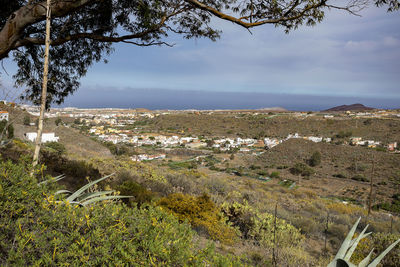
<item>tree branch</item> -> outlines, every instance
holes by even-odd
[[[0,59],[7,57],[9,52],[17,47],[14,46],[21,38],[26,27],[41,21],[45,20],[46,12],[46,1],[31,4],[29,3],[12,13],[1,30],[0,33]],[[71,12],[82,7],[100,0],[75,0],[73,1],[53,1],[51,8],[53,17],[61,17],[67,15]]]

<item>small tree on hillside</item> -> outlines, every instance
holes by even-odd
[[[61,118],[58,117],[55,121],[56,126],[58,126],[61,122],[62,124],[62,122]]]
[[[309,160],[309,165],[313,167],[320,165],[321,161],[321,153],[319,151],[315,151],[312,155],[310,159]]]
[[[31,121],[30,116],[29,115],[25,115],[23,120],[23,124],[27,126],[29,126]]]

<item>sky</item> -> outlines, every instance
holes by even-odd
[[[181,36],[173,36],[165,41],[173,43],[174,47],[138,47],[127,44],[117,44],[108,64],[98,63],[92,67],[81,81],[81,86],[75,94],[67,98],[64,106],[91,107],[115,107],[132,108],[141,107],[153,109],[217,109],[282,107],[294,110],[317,110],[329,108],[336,105],[359,103],[379,108],[400,108],[400,12],[386,13],[385,8],[377,8],[373,6],[361,12],[361,17],[334,10],[327,12],[324,21],[314,27],[302,27],[288,34],[272,25],[266,25],[252,29],[250,33],[245,29],[226,21],[214,20],[214,25],[223,31],[221,38],[215,42],[205,39],[184,40]],[[15,71],[15,66],[7,60],[4,64],[9,73]],[[2,77],[4,86],[11,86],[12,80],[3,73]]]

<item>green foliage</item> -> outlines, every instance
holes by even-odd
[[[60,117],[56,117],[58,118],[55,120],[55,125],[57,126],[61,125],[59,124],[62,123],[62,121]]]
[[[371,250],[375,248],[373,255],[375,257],[384,251],[389,245],[393,243],[397,240],[400,239],[400,235],[391,234],[383,233],[376,233],[369,237],[363,242],[360,243],[352,257],[355,263],[358,263],[362,258],[366,257]],[[382,266],[389,267],[393,267],[397,266],[400,261],[400,246],[396,246],[381,262]]]
[[[347,138],[352,136],[352,132],[351,131],[343,132],[345,131],[340,131],[339,133],[334,136],[334,138],[343,139],[343,138]]]
[[[301,163],[296,163],[293,167],[289,169],[290,173],[294,174],[292,175],[310,176],[314,174],[314,170],[306,165],[307,164]]]
[[[195,161],[185,161],[181,162],[169,162],[168,165],[171,169],[175,170],[182,169],[196,169],[197,167],[197,165]]]
[[[277,171],[275,171],[271,173],[270,176],[272,178],[279,178],[280,177],[280,173]]]
[[[251,239],[255,241],[260,245],[267,248],[273,248],[274,230],[274,215],[269,213],[262,213],[256,209],[253,208],[246,203],[242,204],[236,202],[232,204],[224,204],[222,207],[223,212],[234,226],[238,227],[245,239]],[[276,231],[277,243],[281,247],[294,247],[300,245],[304,239],[304,237],[297,228],[283,220],[284,219],[277,218],[276,223]]]
[[[36,179],[29,176],[26,168],[22,165],[0,162],[0,227],[0,266],[46,266],[51,265],[64,266],[91,265],[95,266],[124,265],[129,263],[135,266],[181,266],[206,264],[212,266],[240,265],[233,257],[225,257],[215,253],[213,248],[209,246],[201,250],[193,242],[193,232],[187,224],[179,223],[175,217],[164,212],[160,209],[149,206],[143,209],[131,208],[114,202],[106,203],[89,208],[66,204],[58,204],[54,195],[55,189],[47,185],[38,186]]]
[[[7,135],[7,139],[12,139],[14,136],[14,129],[13,125],[8,123],[6,120],[2,120],[1,122],[0,120],[0,137],[4,132],[5,131]]]
[[[372,119],[369,118],[364,121],[363,122],[364,125],[368,125],[367,126],[372,124]]]
[[[365,182],[369,182],[369,179],[366,178],[362,175],[356,175],[354,176],[350,179],[357,181]]]
[[[381,263],[385,266],[397,266],[399,259],[398,257],[393,260],[393,259],[388,260],[388,257],[384,257],[392,252],[393,254],[393,250],[400,241],[399,235],[396,239],[394,236],[387,238],[390,235],[379,236],[378,240],[374,240],[374,248],[380,241],[381,245],[378,249],[379,254],[372,255],[374,251],[369,248],[369,251],[362,256],[358,255],[356,251],[368,247],[368,239],[364,239],[372,233],[365,233],[368,227],[368,224],[360,234],[355,236],[355,232],[360,221],[362,217],[360,217],[350,230],[337,253],[333,261],[327,265],[328,267],[343,266],[356,266],[350,262],[351,259],[356,260],[360,263],[357,265],[363,267],[367,266],[374,267]],[[376,256],[371,263],[370,263],[372,256]],[[358,248],[358,244],[361,244],[360,248]],[[384,261],[389,261],[385,263]]]
[[[182,222],[186,221],[192,225],[197,231],[206,233],[213,239],[217,239],[224,243],[230,244],[234,242],[236,238],[236,233],[233,228],[226,224],[226,218],[221,213],[216,205],[211,200],[208,195],[204,194],[200,196],[196,197],[179,193],[175,193],[163,198],[158,203],[158,205],[165,208],[178,218]]]
[[[133,206],[132,203],[137,203],[138,207],[146,203],[150,203],[154,196],[153,193],[141,185],[133,181],[124,181],[123,183],[116,187],[116,191],[117,190],[123,195],[127,195],[132,196],[131,198],[127,199],[123,199],[124,202],[128,204],[128,206]]]
[[[358,162],[353,162],[347,169],[351,171],[357,172],[358,171],[364,171],[368,168],[364,165],[356,163]]]
[[[29,126],[31,121],[31,119],[29,115],[25,115],[23,119],[23,123],[25,126]]]
[[[308,162],[310,166],[314,167],[320,165],[321,161],[321,153],[319,151],[315,151],[312,155]]]
[[[103,145],[108,148],[113,155],[122,155],[126,154],[127,155],[131,155],[129,148],[126,145],[122,144],[115,144],[111,142],[102,142]]]
[[[45,145],[46,148],[50,148],[50,150],[55,152],[59,155],[60,155],[64,154],[66,150],[65,146],[61,143],[57,142],[46,142]]]

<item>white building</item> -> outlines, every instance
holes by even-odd
[[[9,119],[9,113],[6,111],[0,111],[0,121],[4,120],[8,121]]]
[[[59,139],[60,138],[55,136],[55,133],[42,133],[42,143],[51,142],[58,142]],[[29,132],[24,134],[25,138],[32,142],[35,142],[37,137],[37,133],[35,132]]]

